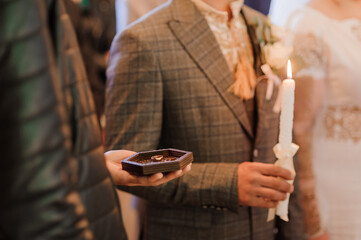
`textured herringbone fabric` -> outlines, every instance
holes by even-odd
[[[106,142],[108,149],[126,148],[138,151],[170,147],[193,151],[194,161],[191,172],[180,178],[158,187],[144,188],[140,187],[122,188],[148,200],[144,233],[144,239],[247,239],[264,240],[273,239],[275,222],[266,223],[267,210],[239,205],[237,191],[237,166],[244,161],[258,161],[272,164],[275,159],[272,149],[277,141],[279,115],[271,112],[277,93],[271,101],[265,101],[266,81],[260,82],[257,87],[255,103],[258,118],[256,132],[253,131],[242,101],[228,91],[233,81],[233,76],[215,38],[206,21],[190,0],[173,0],[151,15],[132,25],[113,41],[108,71],[106,110],[107,121]],[[292,196],[290,213],[291,223],[280,227],[280,232],[287,239],[302,239],[302,220],[296,200],[297,193]],[[256,12],[244,7],[244,13],[249,20]],[[258,46],[254,45],[255,55],[258,55]],[[258,57],[255,62],[258,68],[259,62]]]

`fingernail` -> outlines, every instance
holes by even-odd
[[[291,187],[290,193],[293,193],[294,191],[294,186],[292,184]]]
[[[157,180],[162,179],[164,175],[162,174],[164,173],[157,173],[155,179]]]

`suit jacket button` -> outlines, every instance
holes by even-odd
[[[257,158],[259,154],[259,153],[258,149],[254,149],[253,154],[254,157]]]

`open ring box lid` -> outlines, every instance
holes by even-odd
[[[122,161],[122,169],[134,175],[142,176],[149,175],[160,172],[164,173],[176,171],[182,169],[193,161],[193,153],[191,152],[175,149],[163,149],[143,152],[139,152],[129,157]],[[159,161],[151,161],[151,156],[161,155],[164,157],[176,157],[176,160],[163,161],[165,160]]]

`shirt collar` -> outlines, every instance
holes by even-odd
[[[203,15],[210,16],[226,22],[228,21],[228,13],[225,11],[221,11],[214,8],[209,5],[202,0],[192,0]],[[234,0],[230,3],[230,7],[232,14],[233,18],[239,18],[241,9],[242,8],[244,4],[244,0]]]

